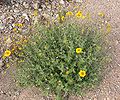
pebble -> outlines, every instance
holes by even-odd
[[[2,16],[0,18],[1,20],[5,19],[5,15],[3,13]]]
[[[38,18],[36,17],[33,19],[34,21],[33,25],[34,23],[34,26],[37,22],[38,24]]]
[[[38,9],[38,3],[34,3],[33,5],[34,9]]]
[[[65,4],[63,0],[60,0],[60,4],[64,4],[63,5]]]
[[[9,24],[9,29],[12,30],[13,28],[11,24]]]
[[[4,91],[0,91],[2,95],[4,92]]]
[[[3,65],[2,59],[1,58],[0,61],[0,69]]]
[[[118,45],[119,43],[119,41],[117,39],[115,42],[115,45]]]
[[[15,93],[15,97],[16,96],[20,95],[20,91],[16,91]]]
[[[82,0],[76,0],[76,2],[81,3],[84,1]]]
[[[8,47],[10,45],[12,41],[10,37],[6,40],[6,43]]]
[[[45,19],[50,19],[50,15],[46,14],[41,15],[45,17]]]
[[[16,7],[20,7],[19,6],[18,2],[17,4],[15,4]]]
[[[29,8],[29,4],[27,2],[23,2],[23,6],[26,8]]]
[[[0,23],[0,29],[3,30],[4,28],[4,24],[2,23]]]
[[[14,19],[14,17],[12,16],[7,17],[10,19]]]
[[[18,9],[14,9],[14,12],[17,13],[20,11]]]
[[[23,13],[22,16],[26,18],[25,19],[29,21],[29,17],[28,17],[27,13]]]

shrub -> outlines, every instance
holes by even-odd
[[[106,44],[105,46],[104,36],[100,30],[94,25],[88,25],[83,25],[72,23],[65,23],[59,25],[48,28],[44,26],[38,26],[38,33],[32,35],[30,40],[26,46],[24,46],[22,51],[24,55],[23,54],[22,59],[24,59],[24,62],[20,63],[18,68],[17,79],[18,77],[18,82],[23,86],[35,85],[36,86],[41,88],[45,91],[56,94],[57,95],[57,99],[61,97],[62,97],[62,95],[66,93],[71,94],[82,94],[84,90],[91,88],[92,88],[98,84],[101,79],[102,72],[104,67],[104,63],[106,54],[105,49],[106,51]]]

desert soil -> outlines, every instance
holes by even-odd
[[[112,30],[110,34],[109,33],[110,45],[110,51],[113,57],[112,62],[109,66],[108,64],[108,69],[106,73],[102,82],[98,88],[92,91],[89,91],[84,97],[74,96],[70,96],[69,100],[120,100],[120,0],[84,0],[83,3],[84,4],[86,5],[85,10],[86,10],[94,14],[96,14],[99,12],[105,12],[105,15],[108,16],[109,19],[112,26]],[[52,100],[52,98],[51,96],[47,97],[44,97],[39,90],[34,87],[30,88],[25,88],[27,89],[21,88],[16,86],[15,80],[11,74],[11,71],[14,72],[15,67],[10,67],[9,70],[6,71],[6,74],[0,74],[0,100]]]

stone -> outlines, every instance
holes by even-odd
[[[33,5],[34,9],[38,9],[38,3],[34,3]]]
[[[13,28],[11,24],[9,24],[9,29],[12,30]]]
[[[17,13],[20,11],[18,9],[14,9],[14,12]]]
[[[23,6],[26,8],[29,8],[29,4],[27,2],[23,2]]]
[[[26,18],[25,19],[29,21],[29,17],[28,17],[27,13],[23,13],[22,16]]]
[[[81,3],[84,1],[82,0],[76,0],[76,2]]]
[[[1,23],[0,25],[0,29],[3,30],[4,28],[4,27]]]
[[[43,17],[44,15],[45,19],[50,19],[50,15],[43,13],[45,14],[42,14]]]
[[[2,59],[1,58],[0,61],[0,69],[3,65]]]
[[[6,40],[6,44],[9,45],[10,45],[12,41],[10,37]]]
[[[63,5],[65,4],[63,0],[60,0],[60,4],[64,4]]]
[[[5,26],[2,22],[1,20],[0,22],[0,29],[3,30]]]

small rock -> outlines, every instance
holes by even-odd
[[[120,67],[120,64],[117,65]]]
[[[8,45],[11,44],[12,40],[11,41],[10,36],[6,41],[7,46]]]
[[[119,43],[118,39],[117,41],[116,39],[115,44],[118,45]]]
[[[12,30],[13,29],[12,25],[9,25],[9,29]]]
[[[65,4],[63,0],[60,0],[60,4],[64,4],[63,5]]]
[[[45,17],[45,19],[50,19],[50,15],[46,14],[41,15]]]
[[[36,17],[33,19],[34,21],[33,25],[34,23],[34,26],[37,22],[38,24],[38,18]]]
[[[41,5],[42,9],[45,9],[47,7],[45,5]]]
[[[15,97],[16,96],[20,95],[20,91],[16,91],[15,93]]]
[[[76,2],[81,3],[84,1],[82,0],[76,0]]]
[[[29,18],[27,14],[25,13],[23,13],[22,16],[26,18],[25,19],[29,21]]]
[[[15,12],[11,9],[10,12],[11,13]]]
[[[2,95],[4,92],[4,91],[0,91]]]
[[[20,7],[19,6],[18,2],[17,4],[15,4],[16,7]]]
[[[2,20],[5,19],[5,15],[2,15],[1,18]]]
[[[29,4],[27,2],[23,2],[23,6],[26,8],[29,8]]]
[[[20,11],[18,9],[14,9],[14,12],[17,13]]]
[[[13,22],[12,26],[15,27],[15,24]]]
[[[14,17],[13,16],[9,16],[8,19],[14,19]]]
[[[5,26],[2,22],[1,20],[0,22],[0,29],[3,30]]]
[[[4,66],[3,65],[2,59],[0,59],[0,67]]]
[[[34,9],[38,9],[38,3],[34,3],[33,5]]]

